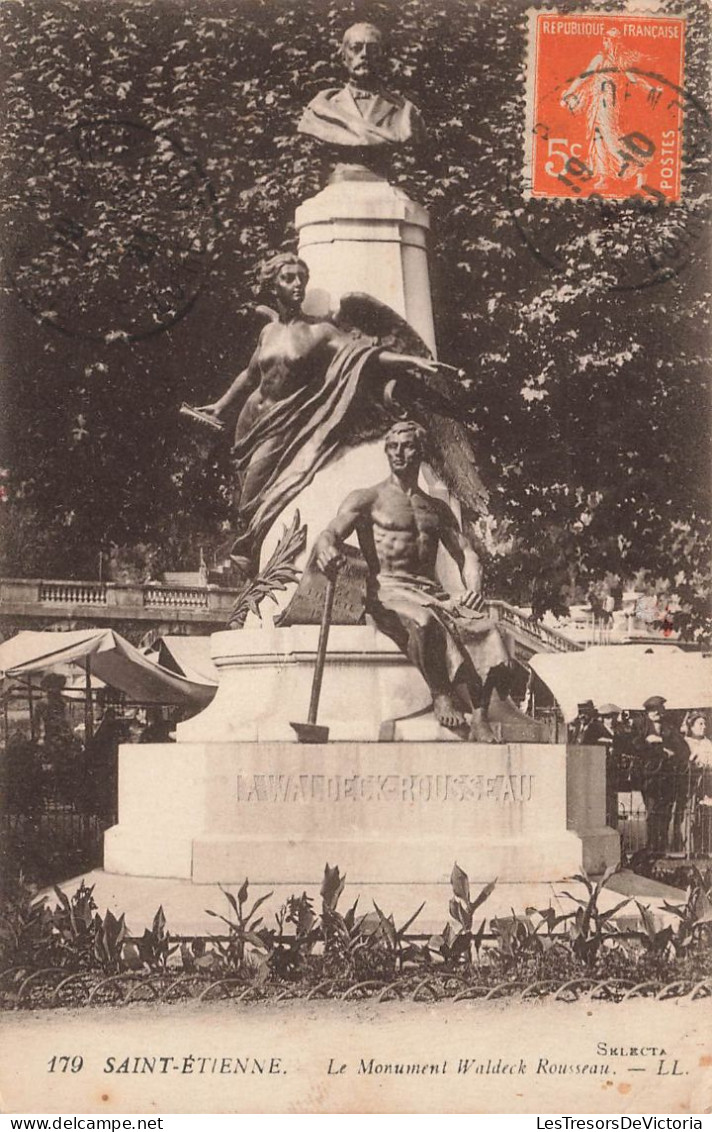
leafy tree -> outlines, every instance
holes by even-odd
[[[391,36],[393,83],[423,108],[430,129],[425,151],[396,158],[392,178],[430,209],[433,230],[431,269],[440,354],[470,375],[472,437],[492,496],[490,591],[545,610],[611,573],[680,595],[678,622],[689,637],[704,631],[709,575],[708,409],[709,125],[694,95],[704,90],[708,29],[705,5],[690,0],[686,57],[688,166],[684,201],[668,208],[524,201],[521,186],[526,0],[405,0],[397,5],[379,0],[187,0],[173,4],[86,0],[17,0],[0,12],[4,67],[2,237],[5,252],[2,305],[8,461],[2,567],[5,573],[92,576],[100,550],[144,544],[167,565],[195,565],[196,546],[219,546],[229,514],[230,472],[227,445],[202,437],[176,412],[180,402],[210,400],[246,361],[255,338],[254,269],[264,250],[295,246],[294,206],[320,188],[323,176],[318,148],[294,130],[301,109],[317,90],[342,81],[335,48],[353,19],[373,19]],[[644,247],[649,276],[621,290],[626,261]]]

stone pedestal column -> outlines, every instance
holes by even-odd
[[[295,222],[299,235],[299,254],[309,266],[311,275],[305,310],[319,316],[337,308],[342,295],[351,291],[365,292],[385,303],[406,319],[435,354],[435,340],[426,248],[429,220],[427,211],[408,197],[406,193],[384,181],[344,181],[331,184],[296,210]]]

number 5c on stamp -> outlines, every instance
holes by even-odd
[[[682,86],[684,66],[685,24],[684,17],[612,14],[600,11],[560,15],[551,12],[529,11],[524,184],[526,196],[625,199],[633,197],[673,201],[680,200],[683,114]]]

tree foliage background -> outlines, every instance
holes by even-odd
[[[229,513],[228,445],[207,439],[176,411],[182,401],[212,401],[246,362],[256,339],[254,269],[265,250],[294,246],[293,209],[322,186],[321,160],[314,144],[294,132],[301,109],[317,90],[343,81],[336,51],[344,30],[355,19],[372,19],[390,35],[392,83],[422,108],[430,131],[424,153],[398,157],[393,178],[431,210],[431,269],[440,355],[470,375],[472,439],[493,498],[488,591],[545,609],[611,575],[681,597],[678,621],[690,636],[703,631],[709,580],[709,157],[703,108],[710,20],[703,3],[666,5],[689,16],[685,85],[690,94],[686,199],[664,208],[523,201],[521,190],[526,25],[523,0],[347,0],[155,0],[143,3],[10,0],[0,11],[3,62],[2,341],[6,435],[2,572],[20,576],[96,577],[99,552],[117,546],[153,568],[196,568],[198,546],[216,547]],[[75,141],[79,122],[122,121],[98,158]],[[645,281],[620,289],[621,266],[644,247]],[[124,316],[113,300],[123,285],[131,291]]]

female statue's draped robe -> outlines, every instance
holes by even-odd
[[[332,360],[325,374],[316,371],[312,378],[290,396],[274,405],[259,418],[248,433],[236,440],[233,452],[240,488],[237,510],[237,537],[233,547],[233,554],[255,559],[265,535],[280,513],[334,456],[339,448],[363,439],[367,431],[367,404],[361,395],[366,370],[380,351],[369,338],[348,339]],[[374,418],[370,436],[378,435],[379,429]],[[358,398],[364,411],[357,413],[353,411]]]

